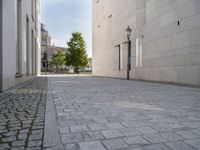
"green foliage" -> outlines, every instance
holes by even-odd
[[[61,67],[59,66],[65,65],[65,55],[62,51],[58,50],[56,54],[53,55],[51,59],[50,64],[52,66]]]
[[[77,32],[73,33],[72,32],[72,37],[68,43],[67,41],[68,49],[68,53],[66,53],[66,64],[67,66],[71,66],[73,67],[75,72],[78,73],[79,73],[79,69],[81,69],[87,67],[88,61],[88,59],[86,51],[86,45],[83,37],[81,33]]]

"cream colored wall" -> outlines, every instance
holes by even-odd
[[[200,15],[200,0],[128,0],[117,0],[113,1],[109,0],[99,0],[98,4],[93,0],[93,75],[104,76],[126,78],[126,68],[119,70],[119,53],[116,47],[118,44],[122,45],[122,50],[125,56],[127,55],[126,33],[125,30],[129,24],[133,30],[132,39],[132,53],[131,57],[132,61],[132,66],[130,74],[132,79],[136,79],[171,82],[176,82],[184,84],[200,85]],[[124,62],[128,57],[124,58]],[[178,27],[178,20],[180,24]]]
[[[16,78],[17,68],[16,69],[17,45],[18,41],[17,40],[17,0],[13,1],[14,0],[2,0],[2,15],[3,13],[2,22],[3,27],[2,40],[2,46],[3,44],[2,51],[2,69],[1,78],[2,84],[1,91],[3,91],[19,83],[17,80],[21,80],[22,79]],[[34,60],[35,65],[31,63],[33,58],[32,53],[32,47],[36,48],[35,47],[35,41],[32,46],[32,29],[34,32],[34,39],[36,38],[37,42],[36,42],[38,46],[40,43],[40,39],[37,37],[39,36],[38,32],[39,12],[37,14],[36,19],[33,12],[33,17],[32,19],[31,5],[31,1],[28,1],[22,0],[22,8],[21,17],[22,18],[21,25],[21,53],[20,58],[21,56],[20,62],[21,70],[20,74],[22,75],[24,80],[25,80],[27,70],[26,69],[26,65],[28,60],[29,62],[29,72],[32,76],[32,66],[37,68],[33,70],[38,70],[38,66]],[[28,16],[29,20],[29,58],[27,61],[26,56],[26,16]],[[41,1],[37,0],[37,8],[40,3],[40,2]],[[38,56],[39,56],[37,52],[33,52],[36,53],[36,60]],[[37,51],[39,51],[39,47],[37,46],[38,47]],[[37,73],[38,75],[38,71],[36,71]],[[29,78],[31,77],[27,77],[27,79]]]

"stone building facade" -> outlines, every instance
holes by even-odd
[[[0,3],[0,62],[0,91],[3,91],[16,85],[27,80],[36,75],[40,74],[40,0],[1,0]]]
[[[43,24],[41,24],[41,69],[43,72],[46,68],[46,66],[44,62],[42,61],[45,59],[43,59],[46,52],[47,59],[48,61],[48,65],[50,61],[52,56],[57,53],[58,50],[63,51],[61,52],[65,53],[67,52],[67,48],[59,46],[54,46],[54,44],[52,44],[51,37],[48,30],[47,26]]]
[[[157,81],[196,85],[200,85],[200,0],[113,0],[93,0],[93,74],[97,76],[102,76],[122,78],[126,78],[127,70],[127,52],[128,47],[126,34],[125,30],[129,24],[133,31],[131,37],[131,63],[130,78],[133,79]]]
[[[51,37],[46,26],[43,24],[41,24],[41,56],[45,55],[44,54],[48,49],[48,48],[51,44]]]

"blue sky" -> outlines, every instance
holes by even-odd
[[[41,0],[41,17],[42,23],[44,23],[47,27],[50,34],[52,38],[53,43],[57,46],[62,46],[67,47],[67,46],[66,42],[69,41],[72,32],[76,32],[77,31],[82,33],[86,42],[87,52],[88,50],[88,54],[91,58],[92,52],[92,0]]]

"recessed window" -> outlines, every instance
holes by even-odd
[[[178,21],[177,25],[180,26],[180,21]]]

